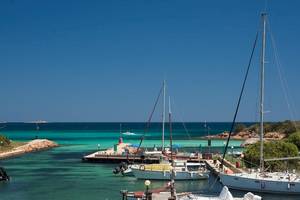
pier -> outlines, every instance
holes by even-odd
[[[205,160],[207,167],[214,175],[218,176],[220,172],[224,172],[235,173],[242,173],[243,171],[242,169],[238,168],[234,165],[228,161],[226,160],[224,160],[222,168],[220,168],[221,164],[221,157],[217,158],[219,159],[213,160]]]
[[[119,163],[123,162],[134,163],[132,162],[139,163],[143,163],[150,164],[159,163],[160,160],[159,157],[153,156],[147,156],[147,157],[135,155],[133,154],[121,155],[123,154],[101,154],[97,152],[96,152],[89,155],[83,157],[82,159],[84,162],[103,163]]]
[[[82,159],[84,162],[103,163],[119,163],[123,162],[132,163],[142,163],[151,164],[160,163],[161,158],[162,154],[160,155],[148,154],[150,155],[144,154],[146,155],[126,154],[116,154],[112,153],[110,154],[106,154],[101,151],[99,151],[83,157]],[[175,155],[174,154],[175,159],[180,160],[186,160],[190,162],[199,162],[204,161],[200,155],[201,154],[193,155],[187,155],[179,153]],[[166,155],[169,157],[171,156]]]

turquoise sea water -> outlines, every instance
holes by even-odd
[[[116,143],[119,136],[118,129],[118,124],[114,124],[115,130],[103,130],[100,125],[93,129],[76,127],[79,130],[66,130],[62,124],[60,128],[48,128],[41,126],[39,131],[35,131],[32,124],[29,129],[27,124],[24,126],[19,124],[18,128],[8,126],[2,133],[14,140],[26,141],[35,138],[36,136],[53,140],[60,144],[60,147],[46,151],[27,154],[19,157],[0,161],[0,165],[3,166],[11,177],[11,181],[0,184],[0,200],[54,200],[52,199],[64,200],[84,199],[115,200],[120,199],[120,189],[126,189],[132,191],[140,190],[144,189],[143,181],[139,181],[132,177],[113,176],[112,169],[116,166],[111,164],[104,164],[82,163],[81,159],[83,155],[97,150],[97,145],[100,144],[102,148],[107,148]],[[198,139],[199,136],[207,134],[206,132],[195,127],[194,129],[190,127],[192,130],[189,137],[180,127],[174,130],[175,139],[175,143],[183,147],[194,147],[198,149],[200,144],[204,149],[208,141]],[[213,178],[207,181],[180,181],[176,182],[177,191],[202,191],[206,193],[213,193],[217,192],[221,189],[221,185],[217,182],[211,190],[207,188],[214,182]],[[152,147],[161,144],[160,133],[157,129],[151,129],[146,138],[144,146]],[[124,136],[124,141],[136,144],[139,140],[140,136]],[[130,124],[131,132],[142,133],[141,128],[137,125]],[[152,188],[163,186],[166,182],[158,181],[154,181],[151,186]],[[213,146],[223,146],[223,140],[215,140],[211,142]],[[281,199],[281,196],[264,195],[265,199]],[[288,197],[284,196],[284,199],[293,200],[300,198],[294,196]],[[233,141],[230,146],[239,146],[240,141]],[[233,191],[234,195],[241,195],[241,192]],[[228,127],[227,123],[222,126],[225,131]],[[219,131],[222,127],[220,126],[217,131]]]

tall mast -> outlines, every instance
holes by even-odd
[[[264,145],[263,147],[264,141],[264,86],[264,80],[265,62],[265,56],[266,38],[266,13],[262,13],[261,15],[262,19],[262,29],[263,27],[262,36],[262,41],[261,60],[261,77],[260,96],[260,171],[263,172],[264,170],[264,158],[263,151]]]
[[[165,127],[165,102],[166,88],[165,79],[163,82],[163,103],[162,118],[162,151],[164,151],[164,143]]]
[[[169,99],[169,123],[170,139],[170,143],[171,159],[171,173],[170,177],[171,181],[170,187],[171,197],[167,199],[171,200],[175,200],[176,199],[175,192],[175,184],[174,186],[175,182],[174,179],[175,175],[174,168],[175,167],[174,164],[173,152],[172,137],[172,122],[171,113],[171,109],[170,96]]]

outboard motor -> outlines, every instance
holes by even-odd
[[[122,175],[123,173],[127,168],[128,170],[128,166],[127,163],[123,162],[121,163],[120,164],[120,165],[113,170],[114,175],[115,174],[119,174],[121,171]]]
[[[0,167],[0,181],[9,181],[10,178],[9,177],[3,167]]]
[[[120,168],[118,167],[116,167],[113,171],[114,174],[119,174],[120,172]]]

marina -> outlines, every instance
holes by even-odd
[[[16,197],[21,196],[25,193],[34,200],[38,200],[42,198],[46,200],[61,199],[93,199],[98,198],[99,192],[104,196],[103,200],[107,199],[111,200],[120,199],[121,197],[120,191],[125,189],[129,191],[145,191],[144,180],[138,180],[134,177],[129,177],[117,176],[112,173],[113,169],[119,164],[99,163],[94,163],[84,162],[83,164],[81,160],[83,151],[95,151],[100,140],[103,141],[100,146],[104,149],[110,149],[119,138],[119,132],[93,131],[69,131],[65,132],[57,131],[40,131],[39,135],[44,138],[48,138],[57,142],[60,146],[50,150],[36,153],[26,154],[20,157],[0,161],[2,167],[3,165],[7,173],[11,178],[9,183],[1,183],[2,200],[10,200]],[[219,181],[215,182],[213,173],[208,180],[190,181],[177,181],[175,186],[177,194],[188,191],[194,192],[201,191],[207,195],[218,195],[222,188],[222,186]],[[9,131],[5,134],[12,138],[25,141],[35,137],[35,131]],[[160,188],[165,187],[168,181],[152,181],[150,189]],[[263,194],[262,197],[267,200],[280,200],[283,196]],[[159,144],[161,139],[145,140],[145,147],[153,147],[153,143]],[[189,146],[191,142],[188,140],[178,140],[180,145],[183,147]],[[235,190],[230,190],[234,196],[241,197],[245,194]],[[224,141],[213,140],[212,147],[222,145]],[[179,138],[183,133],[174,129],[174,137]],[[138,139],[133,140],[124,137],[124,141],[129,141],[133,144],[137,143]],[[288,200],[297,200],[298,196],[284,196]],[[238,146],[242,141],[231,141],[231,145]],[[204,148],[207,144],[207,140],[199,140]],[[46,196],[44,194],[56,189],[56,192]],[[218,128],[219,124],[212,124],[209,126]],[[108,134],[114,137],[111,139],[106,139]],[[208,189],[211,184],[214,184],[214,188]],[[223,127],[227,127],[229,125],[224,123]],[[150,132],[155,136],[156,132]],[[213,167],[213,159],[210,162]],[[85,135],[84,139],[79,136]],[[104,127],[100,123],[99,127]],[[29,189],[24,192],[25,188]],[[205,131],[202,132],[205,136]],[[77,189],[82,187],[82,190]],[[81,192],[83,189],[85,193]]]
[[[3,0],[0,4],[0,64],[1,68],[0,101],[0,200],[300,200],[300,124],[299,105],[300,99],[299,86],[300,62],[298,54],[300,50],[300,1],[282,1],[258,0],[238,1],[234,0],[172,1],[81,1],[45,1],[31,0],[25,1]]]

